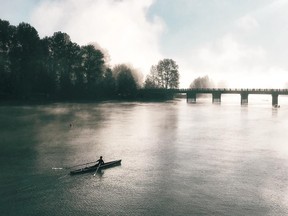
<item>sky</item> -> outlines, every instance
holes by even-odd
[[[17,25],[21,22],[26,22],[35,27],[41,37],[52,36],[54,32],[60,31],[69,34],[72,41],[80,45],[96,44],[109,53],[110,65],[126,63],[139,70],[144,76],[149,74],[151,66],[158,64],[159,60],[166,58],[173,59],[179,65],[180,81],[180,87],[187,88],[195,78],[207,76],[215,83],[215,87],[244,88],[288,88],[288,0],[151,0],[8,0],[0,0],[0,19],[7,20],[13,25]]]

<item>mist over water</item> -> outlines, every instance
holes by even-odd
[[[5,215],[286,215],[288,211],[287,183],[288,179],[288,154],[287,139],[288,97],[279,97],[280,109],[274,109],[271,105],[271,98],[267,96],[250,97],[248,106],[240,106],[240,96],[222,96],[222,104],[211,104],[212,98],[197,98],[197,104],[188,104],[182,99],[162,103],[120,102],[90,103],[64,103],[34,106],[0,106],[0,161],[1,165],[0,182],[0,211]],[[65,167],[97,160],[101,154],[106,162],[122,158],[122,165],[103,171],[100,175],[86,174],[75,176],[67,175],[69,171]]]

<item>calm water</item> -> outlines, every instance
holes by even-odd
[[[222,104],[212,104],[209,98],[197,100],[197,104],[187,104],[185,100],[178,100],[162,103],[119,103],[115,102],[97,103],[69,103],[33,106],[0,106],[0,162],[1,166],[0,181],[0,215],[72,215],[198,215],[288,215],[288,209],[288,98],[279,98],[281,109],[271,109],[271,98],[260,97],[254,100],[249,95],[249,106],[239,106],[240,99],[235,96],[230,98],[222,97]],[[53,168],[63,168],[96,160],[102,154],[105,161],[122,159],[122,166],[108,169],[94,177],[92,173],[75,176],[66,175],[70,170]],[[71,122],[73,127],[68,127]]]

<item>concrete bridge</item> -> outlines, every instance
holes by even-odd
[[[272,97],[272,106],[277,106],[278,104],[278,96],[281,95],[288,95],[288,89],[247,89],[243,88],[239,89],[225,88],[190,88],[188,89],[142,89],[142,91],[149,91],[154,93],[173,94],[186,94],[187,102],[196,102],[198,93],[199,94],[211,94],[212,96],[212,101],[213,103],[217,102],[221,102],[221,95],[224,94],[240,94],[241,98],[240,104],[248,104],[248,96],[251,94],[262,94],[271,95]]]

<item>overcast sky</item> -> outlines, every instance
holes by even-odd
[[[157,64],[160,59],[169,58],[174,59],[179,66],[181,87],[188,87],[195,78],[207,75],[222,87],[224,82],[227,87],[272,88],[283,88],[288,86],[288,0],[8,0],[0,0],[0,19],[8,20],[12,25],[17,25],[21,22],[30,23],[38,32],[41,38],[45,36],[52,36],[54,32],[61,31],[69,34],[72,41],[81,45],[96,43],[110,53],[111,65],[119,63],[128,63],[141,71],[145,75],[149,73],[151,65]]]

